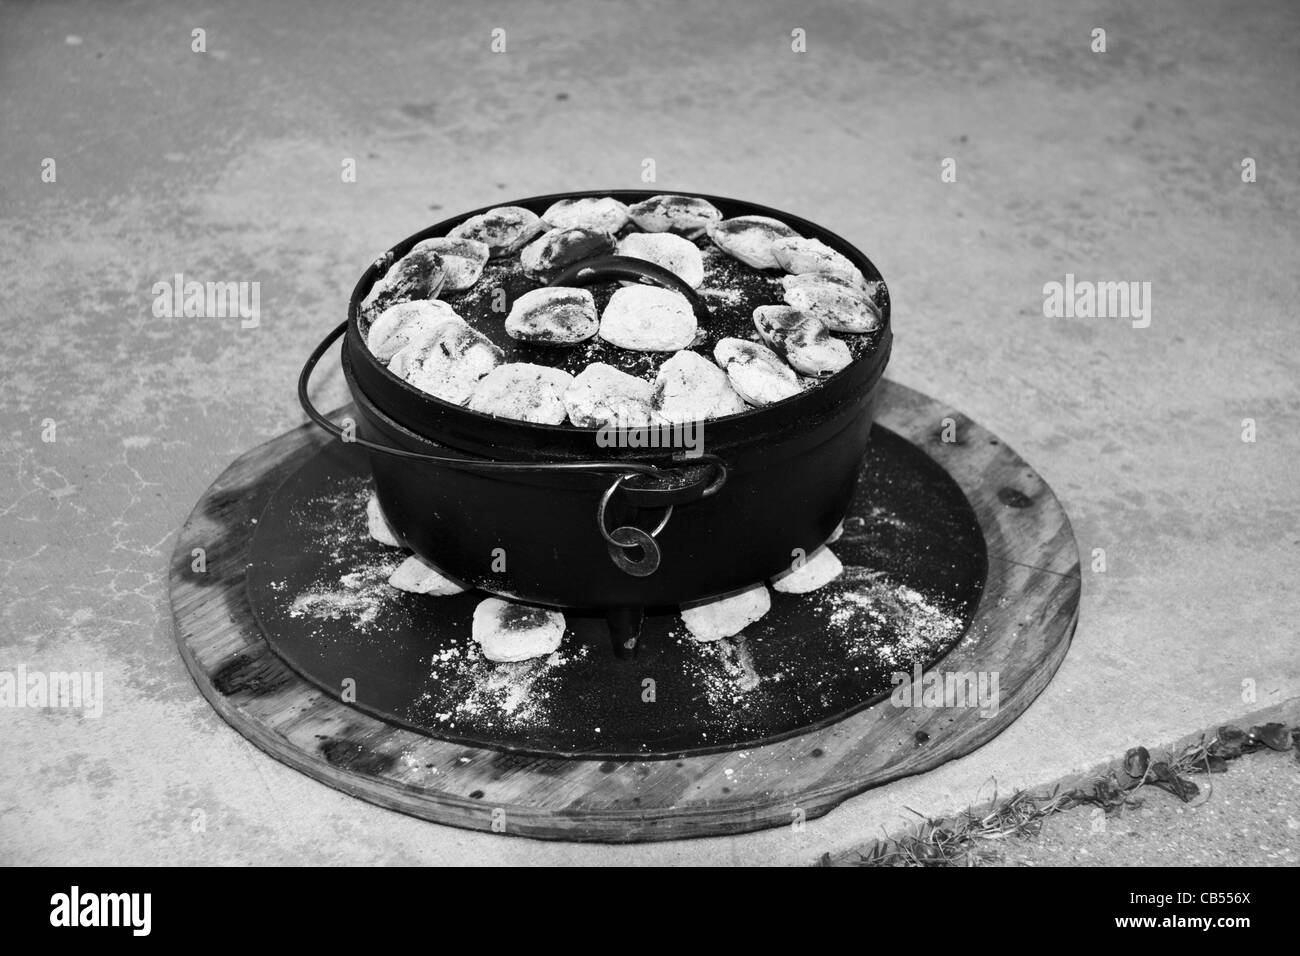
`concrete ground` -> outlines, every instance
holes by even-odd
[[[1122,3],[1011,0],[978,14],[962,3],[536,4],[164,3],[75,3],[0,6],[0,313],[7,344],[0,362],[0,671],[102,671],[106,704],[98,720],[65,710],[0,709],[0,861],[24,863],[800,863],[841,852],[911,818],[904,806],[942,815],[988,795],[1082,773],[1137,743],[1158,744],[1300,698],[1297,494],[1300,262],[1300,9],[1284,0]],[[236,454],[301,422],[292,383],[307,349],[343,316],[348,292],[365,263],[391,243],[446,214],[500,200],[563,189],[638,186],[648,157],[661,187],[741,196],[807,216],[856,241],[881,268],[894,296],[896,341],[890,376],[958,406],[1024,454],[1063,499],[1087,562],[1080,628],[1058,677],[1019,722],[973,756],[852,800],[801,831],[630,847],[549,844],[438,827],[360,803],[279,765],[239,737],[201,700],[173,647],[165,589],[171,538],[204,488]],[[203,281],[260,281],[262,322],[154,317],[152,286],[178,273]],[[1152,321],[1043,317],[1043,286],[1070,273],[1082,280],[1151,282]],[[337,371],[318,390],[326,408],[345,399]],[[791,52],[792,30],[806,30],[807,53]],[[956,182],[941,182],[943,160],[955,160]],[[496,28],[505,30],[506,52],[489,50]],[[340,180],[346,159],[356,160],[356,183]],[[192,51],[194,29],[205,29],[206,53]],[[1257,181],[1242,182],[1243,159],[1253,159]],[[1092,52],[1096,28],[1106,30],[1106,52]]]

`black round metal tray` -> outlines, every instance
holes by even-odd
[[[623,660],[611,655],[604,613],[566,612],[568,630],[554,659],[500,666],[468,655],[472,613],[483,592],[440,598],[398,592],[384,582],[405,553],[377,544],[366,535],[364,506],[371,487],[368,463],[358,449],[335,442],[324,447],[279,487],[259,520],[251,545],[247,584],[251,606],[273,652],[328,694],[386,720],[441,739],[538,756],[643,759],[744,748],[827,725],[888,695],[897,675],[932,665],[960,639],[977,605],[988,567],[984,541],[970,506],[952,479],[924,453],[880,426],[875,427],[842,538],[832,546],[847,568],[841,579],[810,595],[772,594],[772,610],[739,637],[712,643],[695,642],[674,611],[647,614],[637,657]]]

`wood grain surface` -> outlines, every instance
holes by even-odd
[[[885,381],[876,421],[921,448],[953,477],[970,501],[985,535],[990,563],[985,589],[967,636],[938,665],[945,672],[997,672],[1001,700],[995,715],[983,716],[977,708],[904,708],[886,700],[821,730],[736,753],[629,762],[532,758],[441,741],[370,717],[328,696],[291,671],[270,650],[248,607],[244,583],[250,533],[269,496],[328,436],[307,424],[243,454],[208,488],[181,530],[171,564],[170,591],[177,646],[201,693],[227,722],[268,754],[338,789],[379,805],[444,824],[534,838],[613,842],[636,842],[728,834],[791,824],[822,815],[849,796],[904,776],[919,773],[977,749],[1011,723],[1045,687],[1066,654],[1077,620],[1081,581],[1078,551],[1065,513],[1046,483],[1008,446],[960,413],[912,389]],[[947,417],[956,425],[956,441],[942,441]],[[195,549],[203,549],[204,571],[195,571]]]

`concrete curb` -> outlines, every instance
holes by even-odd
[[[1236,720],[1225,722],[1183,735],[1170,741],[1154,744],[1135,740],[1132,746],[1145,746],[1155,757],[1179,751],[1184,747],[1216,734],[1219,728],[1230,722],[1242,729],[1274,721],[1294,726],[1300,722],[1300,695],[1277,704],[1247,714]],[[1113,759],[1096,765],[1089,770],[1064,776],[1050,783],[1030,788],[1032,793],[1046,797],[1057,791],[1066,791],[1087,785],[1119,768],[1122,763],[1122,754]],[[1011,796],[1005,792],[994,799],[972,802],[966,806],[937,811],[918,811],[930,819],[949,817],[969,809],[987,811]],[[859,854],[867,852],[881,840],[870,840],[848,850],[818,858],[812,865],[840,864]],[[886,838],[895,839],[914,831],[915,827],[902,825],[886,831]]]

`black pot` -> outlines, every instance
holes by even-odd
[[[313,420],[339,434],[305,399],[309,372],[336,336],[345,333],[342,368],[360,414],[357,442],[368,448],[379,501],[396,534],[415,552],[466,584],[515,600],[565,608],[606,609],[617,628],[632,634],[644,608],[674,606],[730,592],[771,577],[823,543],[846,513],[869,437],[876,389],[888,360],[892,338],[887,295],[882,306],[884,325],[877,346],[820,385],[777,403],[708,422],[703,426],[704,456],[694,460],[671,448],[601,447],[597,429],[493,418],[430,396],[390,373],[365,345],[358,321],[360,303],[390,262],[424,239],[439,236],[489,206],[439,223],[401,242],[365,272],[351,296],[348,321],[320,344],[304,369],[299,394]],[[820,240],[850,259],[869,281],[881,278],[873,264],[847,241],[798,216],[740,201],[704,195],[728,217],[763,214],[784,221],[802,235]],[[539,214],[558,199],[582,196],[612,196],[631,205],[656,193],[631,190],[557,194],[497,204],[523,206]]]

